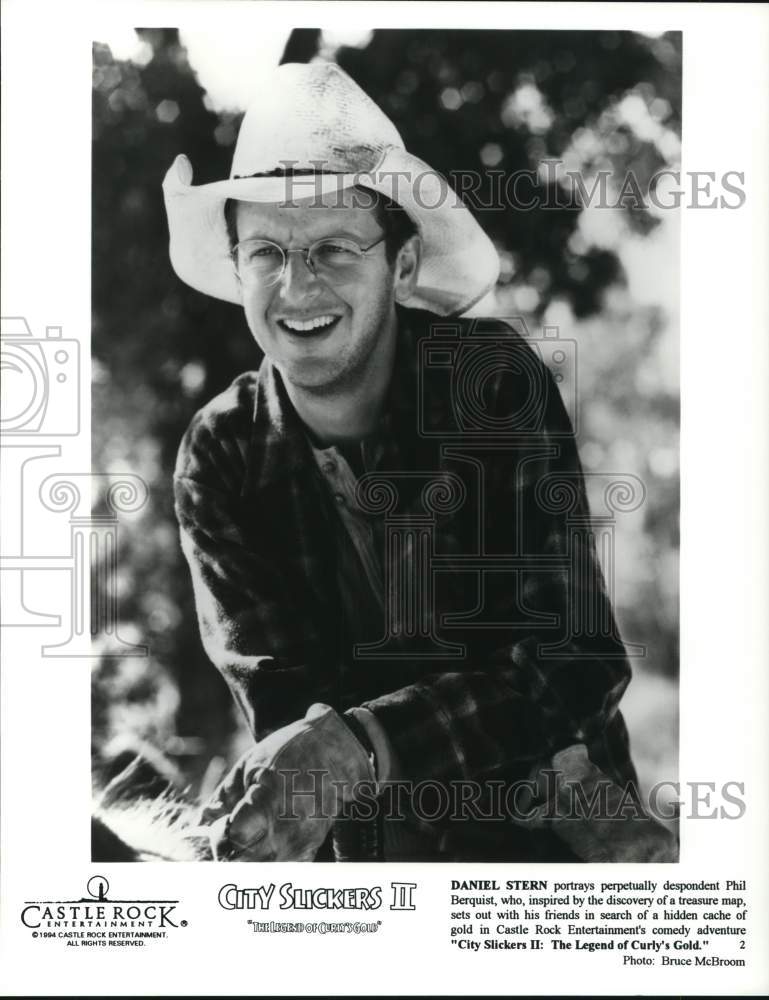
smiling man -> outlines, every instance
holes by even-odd
[[[358,441],[370,433],[382,409],[395,355],[397,325],[394,302],[409,298],[418,272],[420,244],[414,226],[394,223],[395,214],[406,215],[391,203],[384,209],[382,199],[356,186],[319,196],[308,205],[270,205],[229,201],[225,207],[234,263],[239,278],[246,318],[251,332],[267,357],[280,369],[289,398],[302,419],[319,440]]]
[[[403,860],[663,860],[671,855],[670,837],[637,809],[606,819],[611,806],[636,802],[635,777],[618,703],[629,681],[629,665],[613,619],[590,532],[571,530],[567,512],[587,523],[587,502],[572,430],[556,385],[537,353],[506,324],[478,324],[459,318],[494,285],[499,267],[495,248],[443,179],[406,151],[392,123],[336,65],[283,65],[242,123],[229,180],[195,187],[190,162],[178,157],[164,183],[174,269],[183,280],[205,293],[242,305],[250,331],[266,356],[258,371],[246,373],[195,416],[181,445],[175,476],[176,510],[193,580],[203,643],[243,711],[255,740],[203,812],[217,856],[252,861],[324,858]],[[589,799],[603,792],[601,816],[558,815],[568,789],[546,778],[557,771]],[[558,489],[567,489],[573,506],[558,503]]]

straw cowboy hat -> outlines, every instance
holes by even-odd
[[[415,223],[422,239],[422,261],[416,290],[404,305],[446,315],[463,313],[495,285],[500,261],[493,245],[471,214],[440,175],[407,151],[394,125],[371,99],[336,64],[317,62],[310,64],[283,64],[264,82],[260,96],[246,112],[238,136],[229,180],[194,186],[192,166],[186,156],[178,156],[166,175],[163,186],[169,223],[171,263],[179,277],[196,290],[236,304],[242,300],[229,254],[230,247],[223,210],[226,199],[266,203],[309,203],[320,194],[358,185],[377,191],[401,205]]]

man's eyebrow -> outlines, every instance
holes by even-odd
[[[344,229],[335,229],[326,235],[330,237],[343,237],[352,239],[358,241],[364,242],[370,238],[375,239],[376,235],[370,237],[361,235],[360,233],[352,230]],[[316,238],[321,239],[326,238],[326,236],[320,236]]]
[[[302,245],[308,246],[323,239],[332,238],[347,238],[364,244],[370,239],[377,239],[377,233],[367,237],[357,232],[344,228],[332,228],[328,232],[320,233],[316,235],[306,237],[307,242]],[[282,240],[274,235],[268,235],[270,230],[254,232],[243,236],[240,241],[255,239],[267,240],[283,246]]]

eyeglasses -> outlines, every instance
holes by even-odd
[[[367,257],[368,252],[385,240],[387,235],[383,235],[369,246],[363,247],[353,240],[340,237],[327,237],[317,241],[307,248],[286,249],[271,241],[260,239],[248,239],[240,242],[232,249],[231,254],[237,274],[242,281],[267,286],[277,283],[284,273],[290,252],[303,254],[306,265],[313,275],[332,282],[344,278]]]

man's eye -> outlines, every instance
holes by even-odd
[[[277,247],[268,245],[259,246],[244,248],[244,253],[247,260],[266,257],[279,256],[280,252]]]
[[[357,247],[349,243],[342,241],[329,241],[316,246],[315,253],[318,259],[338,262],[346,260],[355,260],[359,255],[359,251]]]

